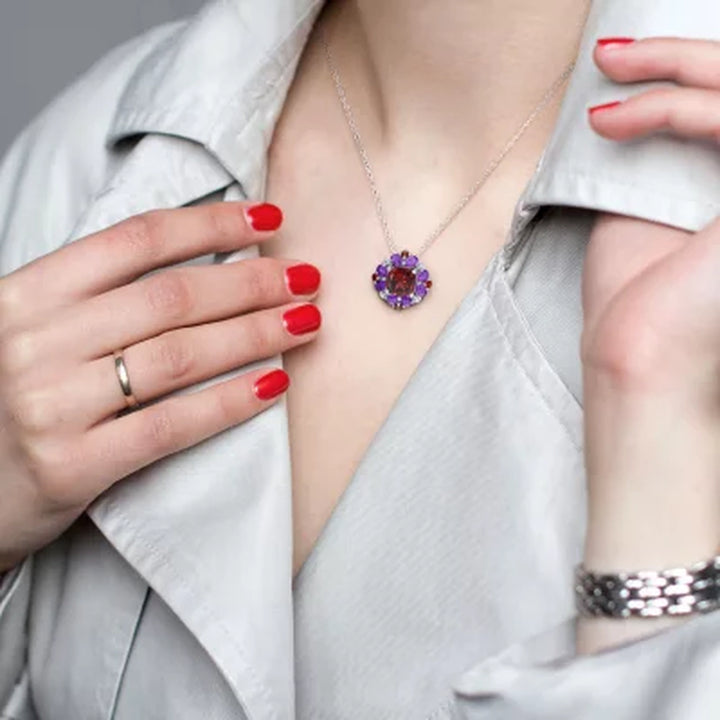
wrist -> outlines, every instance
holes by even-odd
[[[692,563],[715,554],[718,546],[718,529],[720,525],[720,423],[691,397],[680,390],[664,388],[660,390],[644,387],[637,389],[626,384],[620,386],[614,378],[585,370],[585,449],[588,486],[588,528],[584,560],[588,568],[603,570],[658,568]]]

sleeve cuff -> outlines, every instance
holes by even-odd
[[[0,614],[1,616],[4,604],[9,601],[9,597],[14,591],[19,583],[19,577],[23,566],[21,563],[20,565],[0,573]]]
[[[22,678],[26,665],[27,641],[27,616],[30,599],[31,581],[32,557],[29,557],[18,566],[6,572],[0,581],[0,718],[4,718],[8,710],[7,703],[17,696],[18,683]]]
[[[453,686],[463,718],[471,720],[614,720],[706,720],[720,712],[720,610],[706,615],[698,615],[684,623],[592,655],[577,656],[574,651],[576,617],[572,618],[524,642],[513,645],[497,655],[481,662],[457,678]]]

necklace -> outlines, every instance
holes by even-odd
[[[333,80],[338,98],[367,178],[374,202],[376,214],[380,223],[386,244],[391,254],[377,266],[371,278],[374,288],[380,299],[395,310],[403,310],[418,304],[424,300],[432,286],[428,269],[420,262],[420,256],[429,249],[436,240],[480,190],[538,116],[547,106],[574,70],[575,60],[571,63],[547,90],[539,102],[499,153],[486,168],[481,176],[461,198],[442,221],[425,240],[415,254],[398,248],[391,234],[383,204],[377,186],[373,170],[363,143],[338,69],[334,61],[328,40],[322,32],[321,38],[328,67]]]

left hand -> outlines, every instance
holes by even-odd
[[[621,225],[634,221],[605,215],[588,248],[583,285],[585,320],[582,349],[584,365],[602,369],[620,382],[669,389],[679,382],[685,390],[707,399],[720,396],[720,222],[694,234],[654,225],[652,232],[617,232]],[[715,141],[720,154],[720,42],[664,38],[654,38],[629,42],[596,45],[595,58],[598,67],[610,78],[621,83],[663,79],[677,82],[675,86],[640,93],[616,105],[590,109],[589,120],[596,132],[609,139],[623,142],[663,130],[687,138]],[[715,409],[720,414],[720,402]]]
[[[684,565],[710,557],[718,548],[720,493],[720,298],[720,221],[696,233],[625,217],[602,215],[592,234],[584,265],[582,354],[584,385],[585,451],[589,498],[588,523],[584,560],[586,567],[616,571]],[[637,94],[622,103],[590,111],[590,124],[601,135],[613,141],[630,140],[661,131],[695,140],[720,141],[720,43],[666,38],[656,38],[615,45],[597,45],[595,59],[602,72],[619,83],[661,79],[675,81],[676,85]],[[688,619],[666,617],[652,620],[581,620],[576,645],[581,653],[594,652]],[[707,152],[720,151],[710,144]]]

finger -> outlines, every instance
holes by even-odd
[[[192,446],[230,427],[245,421],[268,408],[287,390],[289,379],[284,371],[267,368],[253,371],[193,393],[171,397],[155,404],[107,421],[97,426],[79,437],[70,448],[65,449],[69,477],[64,481],[57,481],[78,497],[63,498],[66,503],[81,503],[88,497],[95,497],[116,481],[161,458]]]
[[[49,310],[78,302],[127,283],[155,269],[215,252],[232,251],[262,241],[271,236],[282,220],[282,213],[276,206],[243,202],[217,202],[197,206],[153,210],[131,217],[103,230],[79,239],[18,269],[3,279],[3,307],[17,325],[28,325],[32,318],[43,318]]]
[[[656,80],[670,80],[686,86],[708,89],[720,89],[720,43],[715,41],[665,37],[636,40],[628,38],[607,38],[599,40],[595,48],[594,57],[597,65],[609,78],[617,82],[626,83]]]
[[[141,403],[157,399],[179,388],[187,387],[256,361],[272,357],[313,341],[317,336],[323,319],[316,305],[295,303],[210,324],[174,330],[129,347],[124,352],[124,360],[134,396]],[[124,409],[126,404],[115,370],[113,356],[107,356],[77,367],[69,376],[47,388],[43,412],[35,413],[48,428],[57,427],[61,421],[64,429],[84,431]]]
[[[696,139],[720,140],[720,93],[714,91],[683,88],[669,88],[646,92],[622,102],[600,105],[589,109],[590,122],[595,131],[606,138],[620,141],[641,137],[658,131],[668,131],[682,137]]]
[[[305,299],[316,294],[320,280],[320,272],[312,266],[294,261],[265,258],[256,258],[245,261],[170,269],[97,296],[64,311],[36,331],[33,343],[45,357],[57,357],[68,363],[102,357],[116,349],[125,347],[176,328],[217,321],[254,310],[278,306],[301,297]]]

